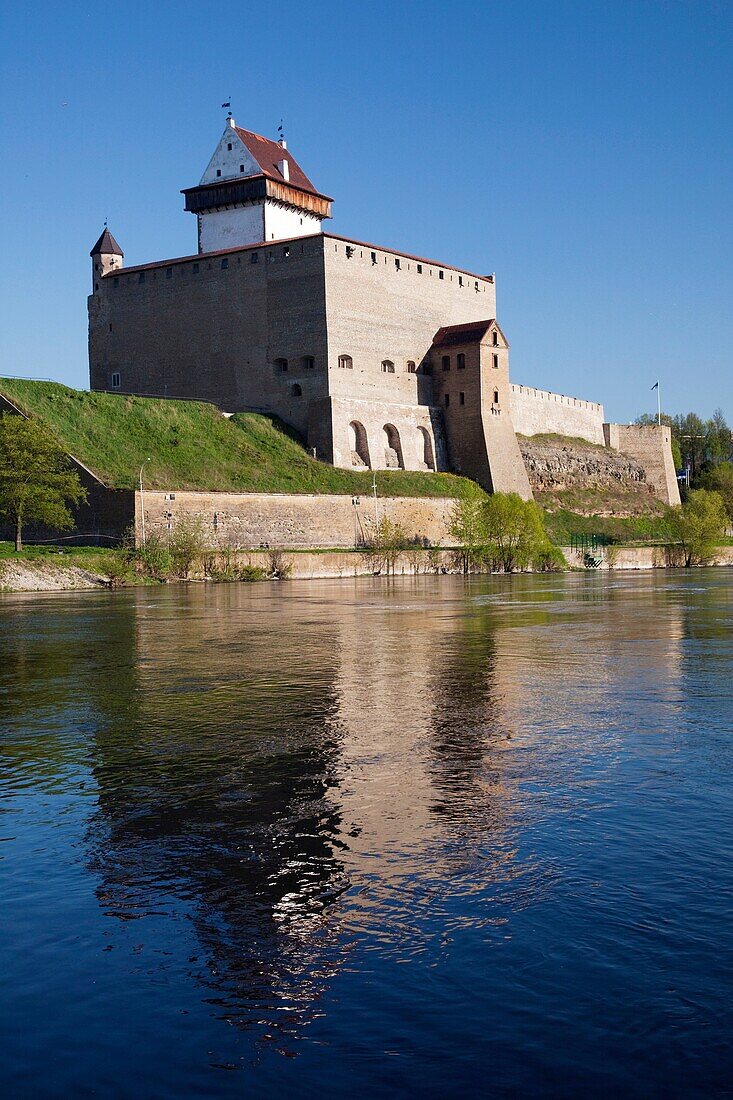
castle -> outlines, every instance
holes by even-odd
[[[603,405],[511,383],[509,372],[509,344],[497,320],[495,278],[324,231],[334,201],[317,190],[282,140],[273,141],[237,126],[231,115],[199,184],[183,191],[186,209],[197,216],[197,254],[124,268],[122,251],[107,227],[92,250],[93,292],[89,298],[90,385],[93,390],[207,400],[230,412],[248,409],[275,415],[297,431],[317,458],[346,468],[448,470],[473,478],[488,490],[533,495],[516,434],[556,433],[622,449],[648,468],[658,497],[668,503],[679,503],[668,429],[638,429],[604,424]]]

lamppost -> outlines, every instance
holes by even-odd
[[[145,521],[144,492],[143,485],[143,472],[145,464],[151,462],[149,457],[141,466],[139,472],[140,509],[141,515],[141,535],[142,545],[144,548],[146,544]]]

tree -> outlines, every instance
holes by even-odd
[[[667,521],[671,535],[682,551],[685,567],[704,564],[712,558],[716,547],[724,536],[727,528],[728,518],[723,499],[719,493],[703,489],[691,491],[684,505],[671,508],[667,514]]]
[[[705,458],[713,467],[728,460],[731,455],[731,431],[720,408],[714,411],[713,417],[705,425]]]
[[[699,488],[716,492],[722,497],[725,506],[729,521],[733,522],[733,462],[724,461],[703,473],[699,480]]]
[[[24,524],[29,521],[37,521],[59,530],[73,527],[73,518],[67,505],[86,501],[86,492],[67,456],[40,421],[6,413],[0,415],[0,514],[11,520],[15,529],[15,552],[22,551],[22,533]]]
[[[387,516],[383,516],[377,525],[371,538],[367,544],[369,555],[375,568],[384,569],[387,575],[394,573],[396,564],[401,552],[410,545],[405,529],[399,522],[394,522]]]
[[[486,529],[484,507],[486,499],[477,495],[455,500],[451,513],[449,523],[449,532],[459,545],[460,549],[457,554],[463,573],[467,574],[481,563],[485,556],[488,539]]]
[[[549,543],[541,512],[537,504],[533,500],[525,501],[516,493],[505,494],[496,493],[487,499],[483,506],[488,558],[501,565],[506,573],[527,567]]]

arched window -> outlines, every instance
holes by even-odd
[[[391,424],[384,425],[385,447],[385,466],[389,469],[404,469],[404,464],[399,433],[395,426]]]
[[[291,396],[298,397],[302,396],[302,387],[296,383],[292,385],[290,393],[291,392]]]
[[[443,371],[449,371],[451,366],[450,355],[444,355],[441,359],[441,364]]]
[[[492,360],[494,369],[498,369],[499,367],[499,358],[498,354],[493,354]]]
[[[343,354],[338,356],[338,367],[344,369],[353,369],[353,360],[351,356],[346,354]]]
[[[413,374],[417,373],[416,361],[408,360],[406,366],[407,372]]]
[[[432,442],[430,434],[426,428],[422,426],[418,428],[419,436],[418,443],[423,465],[428,470],[435,470],[435,465]]]
[[[285,358],[277,358],[274,360],[276,369],[282,372],[286,372],[288,369],[288,360]]]
[[[498,334],[498,330],[494,328],[493,333],[493,344],[494,346],[498,346],[499,342]]]
[[[350,445],[352,466],[363,467],[371,467],[366,431],[363,424],[357,421],[352,421],[349,426]]]
[[[457,357],[457,369],[465,369],[465,353],[458,353],[456,359]]]
[[[498,390],[494,390],[493,400],[495,405],[499,405],[499,392]]]
[[[303,369],[313,369],[315,365],[315,360],[313,356],[303,356],[301,361]]]
[[[395,366],[393,361],[387,359],[382,361],[381,368],[384,373],[395,373]]]

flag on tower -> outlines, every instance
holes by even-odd
[[[230,108],[231,106],[231,101],[227,101],[221,105],[223,109],[224,108]]]
[[[651,387],[652,391],[657,390],[659,387],[659,381],[658,381]]]

